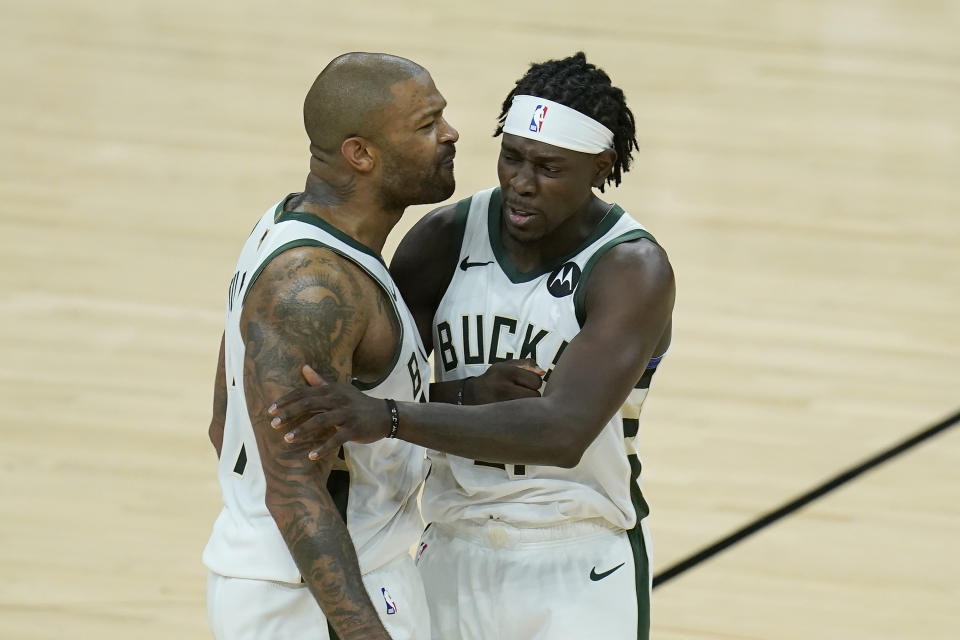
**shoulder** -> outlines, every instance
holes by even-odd
[[[595,267],[595,273],[599,275],[603,274],[607,277],[613,277],[622,271],[627,279],[632,279],[642,274],[644,279],[665,280],[673,281],[673,270],[666,251],[657,243],[647,238],[638,238],[618,243],[605,252],[598,260]]]
[[[359,321],[377,300],[378,289],[373,281],[356,263],[326,247],[302,246],[289,249],[273,257],[264,267],[257,280],[250,285],[244,312],[270,309],[275,313],[310,312],[318,305],[356,314]]]
[[[460,203],[457,202],[437,208],[427,214],[414,224],[401,241],[395,254],[393,262],[400,258],[411,258],[418,253],[422,253],[423,248],[429,246],[435,242],[449,243],[462,237],[465,220],[465,216],[460,214]]]
[[[453,203],[433,210],[416,223],[400,242],[391,262],[390,271],[407,302],[418,306],[434,304],[451,280],[459,254],[465,226],[466,215],[459,203]]]
[[[585,293],[584,310],[588,315],[591,310],[612,306],[631,313],[649,313],[658,309],[669,314],[672,309],[675,295],[675,277],[668,255],[660,245],[647,238],[640,238],[616,244],[598,258],[590,274]]]

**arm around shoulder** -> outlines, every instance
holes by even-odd
[[[588,281],[583,328],[569,344],[551,375],[542,398],[524,399],[472,407],[453,407],[405,404],[401,411],[400,436],[419,444],[457,455],[496,462],[573,467],[625,400],[645,370],[651,358],[662,353],[668,343],[675,288],[673,273],[664,250],[649,241],[641,240],[617,245],[599,260]]]

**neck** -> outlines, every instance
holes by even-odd
[[[308,178],[303,193],[293,197],[286,205],[287,210],[315,215],[379,254],[381,253],[387,237],[402,215],[403,209],[394,210],[383,206],[369,198],[370,189],[354,189],[352,185],[336,186],[312,174]]]

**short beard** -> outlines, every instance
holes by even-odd
[[[452,171],[447,170],[443,165],[433,165],[429,173],[413,171],[401,161],[397,162],[391,161],[385,163],[382,196],[384,202],[387,206],[404,208],[412,205],[437,203],[450,197],[455,192],[455,178]]]

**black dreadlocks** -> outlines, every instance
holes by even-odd
[[[612,131],[614,135],[614,148],[618,157],[606,182],[620,185],[621,175],[629,170],[633,150],[639,148],[635,136],[635,123],[633,114],[627,106],[622,90],[612,85],[610,78],[603,70],[587,62],[584,52],[579,52],[567,58],[531,64],[529,71],[518,81],[503,103],[494,137],[502,133],[505,120],[515,95],[531,95],[551,100],[576,110],[596,120]]]

